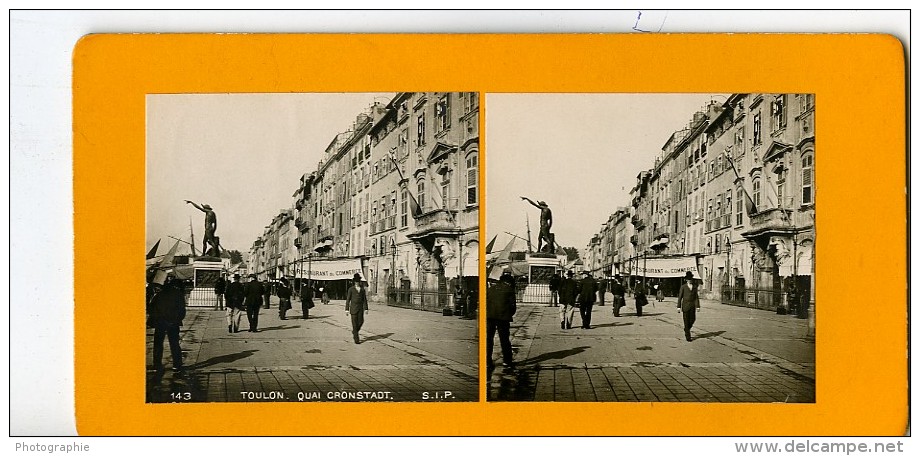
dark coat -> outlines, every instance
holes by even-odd
[[[570,278],[562,278],[559,288],[561,302],[564,304],[574,304],[580,288],[578,282]]]
[[[700,304],[697,285],[695,283],[692,287],[684,283],[679,290],[677,301],[677,306],[683,311],[688,311],[700,308]]]
[[[549,287],[551,291],[558,291],[559,289],[560,284],[561,280],[559,276],[558,275],[554,275],[550,278],[549,283]]]
[[[592,303],[596,301],[597,297],[597,281],[592,277],[589,276],[581,281],[581,286],[579,294],[579,303]]]
[[[606,292],[608,287],[607,281],[606,279],[602,279],[598,281],[598,290],[601,294]]]
[[[147,308],[148,320],[148,325],[153,327],[176,326],[180,326],[186,314],[186,309],[185,292],[180,281],[174,280],[165,285],[150,301]]]
[[[647,296],[647,292],[644,286],[640,282],[634,290],[634,295],[637,306],[643,306],[648,304]]]
[[[622,297],[625,296],[625,287],[619,282],[615,281],[611,284],[610,288],[611,292],[614,296],[618,296]]]
[[[225,295],[228,307],[236,309],[242,309],[245,295],[243,284],[239,282],[231,282],[226,286]]]
[[[345,302],[345,310],[350,312],[352,314],[359,314],[363,311],[368,310],[368,301],[365,287],[359,287],[354,285],[347,290]]]
[[[500,281],[487,290],[486,304],[487,308],[487,319],[506,321],[513,321],[513,316],[516,312],[516,300],[514,287],[502,281]]]
[[[265,288],[262,283],[257,280],[253,280],[246,283],[244,287],[245,301],[245,306],[248,308],[256,308],[262,306],[262,296],[265,290]]]

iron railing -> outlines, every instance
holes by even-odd
[[[775,310],[780,307],[787,311],[795,311],[791,306],[801,306],[801,303],[790,303],[786,291],[774,289],[750,288],[741,288],[737,287],[723,286],[721,289],[721,303],[726,304],[747,307],[765,310]]]
[[[386,302],[389,306],[436,312],[443,312],[444,309],[453,309],[453,304],[452,302],[453,294],[449,292],[438,291],[434,290],[417,290],[405,288],[396,288],[391,286],[387,288]]]

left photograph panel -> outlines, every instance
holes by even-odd
[[[401,92],[395,93],[148,94],[146,104],[146,402],[389,402],[478,401],[479,173],[479,98],[476,92]]]

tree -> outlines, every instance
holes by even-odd
[[[236,250],[229,250],[230,260],[231,258],[231,264],[233,265],[241,263],[243,260],[242,254],[240,251]]]
[[[564,251],[567,257],[567,261],[571,262],[580,258],[580,255],[578,249],[574,247],[563,247],[563,251]]]

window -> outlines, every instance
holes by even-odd
[[[386,230],[386,221],[389,214],[389,208],[387,202],[387,196],[382,196],[380,200],[380,216],[378,220],[378,227],[377,232]]]
[[[780,130],[786,126],[786,94],[776,95],[774,100],[771,104],[771,113],[772,129],[774,132]]]
[[[385,237],[381,237],[378,244],[379,244],[380,255],[386,255],[387,253],[387,246],[386,237],[384,236]]]
[[[743,222],[743,213],[744,201],[743,203],[744,195],[744,190],[739,187],[736,193],[736,225],[740,226]]]
[[[719,236],[715,236],[715,253],[720,253],[721,249],[721,237]]]
[[[728,227],[731,226],[731,215],[732,207],[731,203],[732,197],[732,190],[727,190],[725,196],[725,201],[723,221],[724,226]]]
[[[761,199],[760,201],[761,191],[761,184],[759,176],[753,179],[753,196],[754,204],[756,208],[760,208],[761,204],[760,205]]]
[[[713,214],[713,229],[719,229],[721,226],[721,216],[723,209],[723,197],[720,193],[716,200],[715,210]]]
[[[417,120],[417,138],[416,143],[417,147],[425,146],[425,115],[424,111],[420,111],[418,115]]]
[[[422,178],[417,183],[418,204],[420,210],[423,214],[425,211],[426,200],[425,197],[425,182]]]
[[[388,228],[396,228],[396,212],[397,214],[396,205],[396,192],[395,190],[391,192],[390,198],[391,199],[389,207],[388,218]]]
[[[408,129],[403,129],[399,134],[397,139],[398,143],[398,147],[396,155],[396,159],[402,159],[408,156]]]
[[[802,159],[802,205],[813,204],[814,200],[813,187],[813,174],[814,160],[812,152],[808,150]]]
[[[464,110],[464,114],[469,113],[475,110],[478,106],[478,92],[461,92],[459,95],[463,101]]]
[[[441,196],[442,208],[447,209],[451,207],[450,202],[450,181],[448,177],[450,173],[446,173],[441,183]]]
[[[754,145],[758,145],[762,143],[761,132],[762,134],[762,123],[761,114],[759,111],[753,115],[753,136],[752,140]]]
[[[776,191],[777,197],[777,207],[782,208],[786,208],[786,203],[784,197],[784,190],[786,178],[786,169],[779,169],[777,172],[777,187]]]
[[[374,201],[372,206],[371,213],[370,229],[372,233],[375,233],[377,230],[378,210],[376,201]]]
[[[814,94],[800,94],[799,97],[800,105],[800,109],[802,113],[810,111],[814,108]]]
[[[709,198],[708,202],[706,216],[706,230],[709,231],[712,229],[713,205],[713,200]]]
[[[400,206],[400,211],[401,227],[407,227],[408,213],[408,192],[406,188],[402,188],[400,194],[401,201]]]
[[[474,153],[469,155],[466,160],[467,172],[467,205],[476,205],[478,202],[478,155]]]
[[[734,139],[735,157],[740,158],[744,153],[744,140],[745,130],[743,124],[736,130]]]
[[[450,114],[449,93],[442,96],[435,105],[435,112],[437,132],[442,132],[448,129],[450,125]]]

